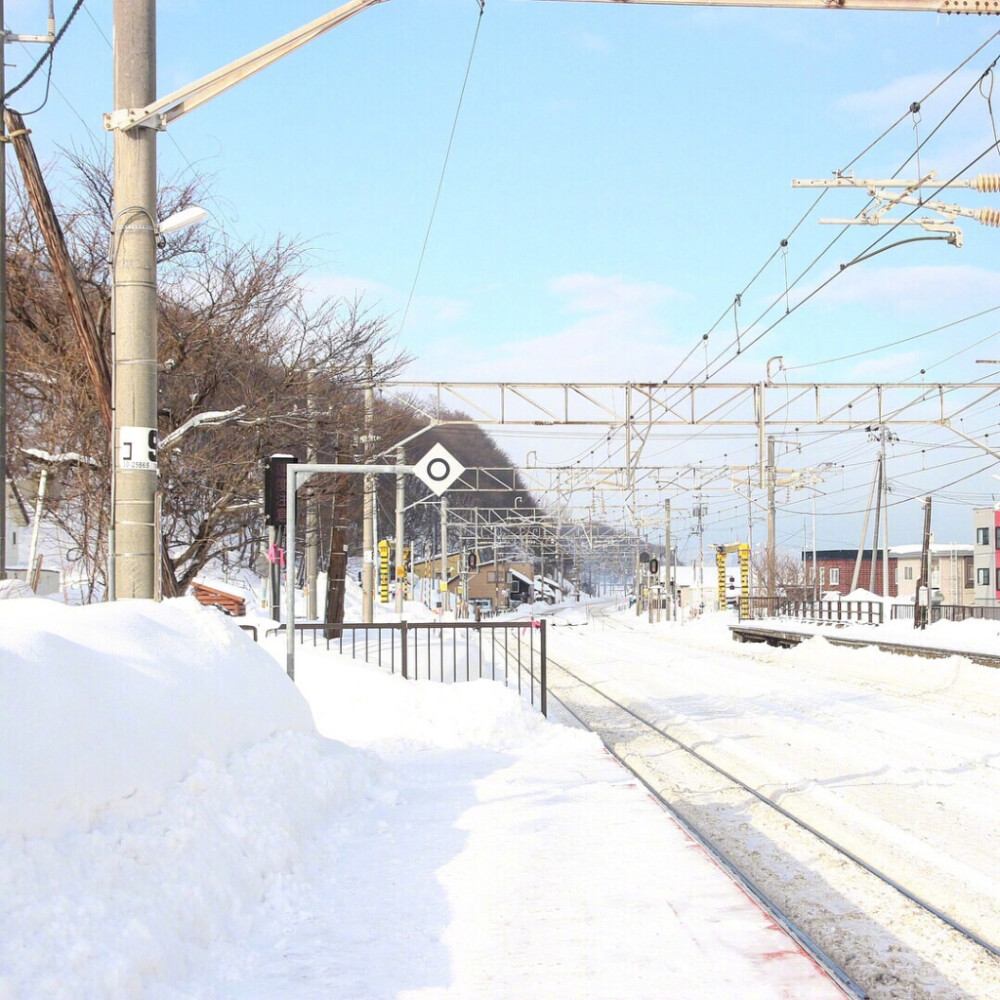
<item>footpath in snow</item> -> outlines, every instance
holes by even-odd
[[[542,719],[505,688],[486,680],[449,686],[409,682],[318,648],[299,647],[296,688],[279,665],[284,643],[257,645],[231,621],[188,600],[73,608],[29,598],[0,602],[0,998],[451,998],[817,998],[841,995],[606,754],[595,736]]]

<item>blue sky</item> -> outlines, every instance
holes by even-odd
[[[815,289],[884,231],[853,228],[786,294],[786,282],[804,270],[839,231],[816,220],[854,215],[865,203],[864,191],[834,191],[797,227],[816,194],[791,188],[791,178],[822,178],[848,163],[1000,28],[1000,18],[714,9],[488,0],[422,268],[416,271],[480,14],[475,0],[392,0],[376,7],[180,121],[158,143],[164,173],[199,171],[212,178],[211,221],[241,239],[267,241],[281,231],[302,237],[316,248],[308,281],[317,293],[360,294],[399,331],[398,344],[416,357],[407,377],[432,380],[659,380],[668,376],[745,288],[736,316],[750,338]],[[900,246],[848,269],[725,368],[725,381],[760,381],[769,357],[782,356],[787,380],[969,380],[991,373],[977,358],[1000,358],[1000,312],[903,344],[834,363],[819,363],[901,340],[1000,304],[1000,232],[966,220],[964,249],[930,241]],[[160,93],[167,92],[331,9],[323,0],[255,2],[165,0],[158,4]],[[111,3],[89,0],[55,53],[54,92],[30,122],[40,154],[58,170],[57,146],[110,145],[99,116],[111,108]],[[982,451],[937,447],[951,440],[945,431],[906,432],[890,473],[898,478],[892,542],[916,541],[919,492],[943,489],[934,524],[939,541],[971,537],[967,504],[991,502],[996,483]],[[804,467],[835,460],[845,467],[819,504],[819,545],[856,545],[874,450],[866,440],[813,443],[803,434],[787,462]],[[857,176],[890,177],[1000,52],[995,39],[946,85],[852,166]],[[977,89],[947,119],[920,154],[921,167],[947,177],[987,149],[994,137],[987,100]],[[662,442],[663,462],[754,461],[753,440],[701,440],[695,445]],[[707,501],[716,542],[746,534],[746,504],[722,494]],[[587,441],[500,436],[513,455],[538,447],[543,461],[587,452]],[[7,27],[20,33],[43,30],[44,0],[7,0]],[[812,504],[789,494],[778,530],[789,546],[799,546]],[[40,52],[14,45],[7,53],[9,82],[16,82]],[[45,81],[37,78],[12,104],[25,112],[41,101]],[[732,310],[709,337],[713,355],[733,339]],[[973,208],[991,201],[975,192],[951,191],[942,197]],[[700,377],[700,347],[676,378]],[[983,435],[997,420],[986,412],[965,426]],[[794,235],[748,289],[748,282],[794,228]],[[1000,171],[995,150],[970,172]],[[923,233],[906,228],[882,244]],[[776,301],[760,327],[745,328]],[[56,17],[64,18],[72,4],[59,0]]]

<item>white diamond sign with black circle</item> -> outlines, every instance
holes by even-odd
[[[444,446],[439,443],[433,446],[416,464],[413,469],[414,474],[435,494],[440,496],[452,486],[466,470],[448,451]]]

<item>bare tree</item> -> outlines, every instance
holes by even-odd
[[[276,450],[303,453],[308,436],[327,441],[333,429],[358,424],[366,354],[381,358],[373,375],[380,380],[396,374],[406,358],[392,351],[385,320],[366,312],[359,302],[311,299],[303,290],[308,248],[283,236],[266,245],[232,244],[215,231],[192,230],[178,234],[159,249],[158,328],[160,477],[164,593],[180,593],[211,562],[232,553],[246,559],[261,534],[260,488],[262,459]],[[8,234],[10,432],[13,474],[30,472],[30,448],[78,453],[90,460],[67,471],[60,504],[47,513],[67,532],[94,585],[104,584],[110,489],[109,444],[105,427],[95,405],[86,366],[55,283],[45,247],[16,184]],[[108,264],[112,198],[107,164],[70,153],[77,201],[61,212],[67,243],[104,349],[110,358],[110,276]],[[161,218],[195,201],[198,184],[166,185],[161,192]]]

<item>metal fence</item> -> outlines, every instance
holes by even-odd
[[[930,623],[942,620],[951,621],[962,621],[969,619],[1000,620],[1000,607],[993,607],[954,605],[931,605],[930,612]],[[914,605],[894,605],[891,609],[891,619],[913,620],[914,615]]]
[[[740,619],[787,618],[805,621],[834,622],[856,622],[880,625],[883,621],[883,603],[879,601],[849,601],[793,600],[784,598],[750,597],[749,602],[749,615],[740,615]]]
[[[513,622],[460,622],[310,623],[296,622],[294,626],[302,645],[310,632],[313,646],[324,641],[326,647],[353,658],[384,666],[408,679],[453,683],[483,678],[502,682],[509,687],[516,687],[519,694],[547,716],[547,654],[546,621]],[[268,632],[284,631],[284,625]]]
[[[881,624],[884,620],[883,603],[879,601],[815,601],[791,600],[784,598],[750,597],[749,615],[740,615],[740,620],[784,618],[805,621]],[[968,619],[1000,620],[1000,607],[991,607],[956,605],[932,605],[929,622],[933,623],[942,620],[958,622]],[[894,620],[914,620],[914,604],[895,604],[890,606],[890,618]]]

